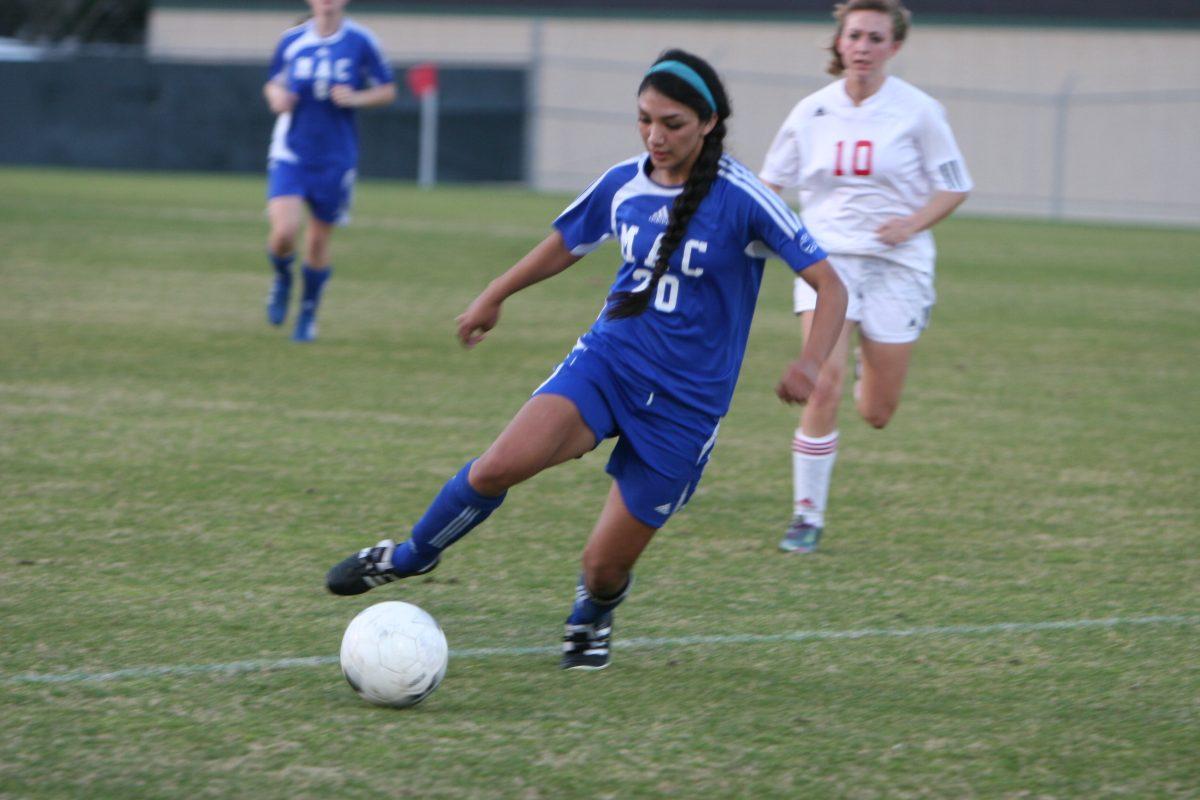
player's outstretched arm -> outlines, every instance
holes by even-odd
[[[799,358],[790,363],[775,391],[783,402],[793,403],[804,403],[813,390],[822,365],[832,351],[844,326],[847,301],[847,291],[836,273],[827,260],[823,259],[811,265],[798,274],[816,290],[817,298],[812,325]]]
[[[468,349],[479,343],[498,322],[503,301],[520,290],[560,273],[583,257],[572,254],[567,248],[560,233],[555,230],[514,265],[490,283],[486,289],[456,318],[458,339]]]

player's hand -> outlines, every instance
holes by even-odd
[[[886,220],[876,231],[876,235],[881,241],[890,246],[896,246],[906,241],[916,233],[916,224],[910,217],[894,217]]]
[[[330,89],[330,98],[335,105],[348,108],[358,106],[358,92],[350,86],[346,84],[334,84]]]
[[[776,394],[784,403],[804,404],[815,388],[819,372],[819,366],[813,363],[796,360],[790,363],[776,389]]]
[[[298,100],[298,95],[291,91],[284,89],[270,93],[268,105],[272,113],[277,115],[289,112],[293,110]]]
[[[457,328],[457,336],[461,344],[467,348],[472,348],[485,338],[486,334],[498,324],[501,308],[500,303],[492,301],[484,295],[480,295],[468,307],[465,311],[456,318]]]

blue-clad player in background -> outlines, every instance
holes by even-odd
[[[316,316],[324,286],[331,274],[329,246],[334,227],[347,221],[356,174],[358,150],[354,108],[392,104],[396,95],[393,74],[370,31],[343,16],[347,0],[307,0],[313,15],[308,21],[285,32],[277,46],[263,92],[270,109],[277,117],[269,152],[268,197],[269,236],[268,253],[275,275],[267,300],[267,318],[272,325],[281,325],[286,318],[293,282],[295,243],[307,205],[310,217],[306,232],[301,303],[292,338],[298,342],[310,342],[317,336]]]
[[[581,575],[564,637],[563,668],[600,669],[608,664],[613,610],[628,595],[634,563],[657,530],[691,498],[715,444],[720,421],[728,408],[743,358],[766,257],[773,252],[807,280],[818,293],[812,330],[798,359],[789,365],[775,391],[786,402],[805,402],[842,328],[847,298],[844,287],[794,213],[749,170],[722,152],[730,104],[718,76],[705,60],[676,49],[664,53],[643,78],[637,95],[638,127],[647,152],[611,168],[560,215],[550,236],[487,287],[458,319],[458,337],[468,348],[478,343],[499,321],[502,302],[517,291],[565,270],[610,237],[618,238],[623,261],[601,315],[482,456],[467,463],[442,489],[402,544],[387,539],[340,562],[327,575],[327,587],[336,594],[356,595],[381,584],[434,569],[444,549],[481,522],[501,504],[508,489],[547,468],[588,453],[607,437],[618,437],[606,470],[615,481],[583,552]]]

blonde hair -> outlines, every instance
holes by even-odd
[[[896,42],[903,42],[906,38],[911,22],[911,12],[897,0],[848,0],[848,2],[839,3],[834,6],[833,15],[838,24],[829,49],[832,57],[826,71],[833,76],[839,76],[845,71],[845,65],[837,48],[837,44],[843,32],[847,16],[854,11],[872,11],[886,14],[891,18],[893,39]]]

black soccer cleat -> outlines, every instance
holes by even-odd
[[[335,565],[327,572],[326,584],[329,591],[337,595],[347,596],[362,594],[378,586],[416,575],[427,574],[437,567],[440,561],[440,556],[431,563],[415,572],[401,573],[392,567],[392,555],[396,546],[392,539],[383,539],[374,546],[365,548]]]
[[[610,643],[612,631],[612,614],[608,613],[593,625],[575,625],[568,623],[565,627],[563,643],[563,652],[560,663],[562,669],[600,670],[608,666],[610,658]]]

